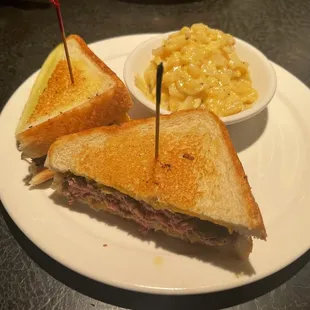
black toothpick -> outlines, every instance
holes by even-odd
[[[156,83],[156,123],[155,142],[155,159],[158,159],[159,147],[159,136],[160,118],[160,108],[161,98],[161,94],[162,80],[164,67],[163,69],[163,63],[161,63],[157,66]]]

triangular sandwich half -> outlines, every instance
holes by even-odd
[[[50,145],[60,136],[81,131],[87,129],[114,123],[120,123],[127,120],[127,112],[133,104],[129,93],[123,83],[111,69],[91,51],[83,39],[76,35],[70,35],[67,40],[75,83],[71,83],[70,77],[64,51],[63,44],[58,45],[49,55],[42,67],[36,79],[24,108],[16,130],[16,138],[19,149],[22,153],[23,157],[37,159],[45,156]]]
[[[62,137],[55,142],[49,150],[45,165],[55,172],[54,188],[72,202],[79,199],[96,209],[103,209],[111,213],[138,223],[142,231],[161,230],[167,234],[187,241],[230,251],[246,259],[252,250],[252,237],[266,239],[266,232],[259,208],[253,197],[248,181],[231,141],[226,127],[213,113],[201,110],[192,110],[172,113],[161,117],[160,130],[159,157],[157,162],[154,158],[154,148],[155,118],[131,121],[120,126],[102,127]]]

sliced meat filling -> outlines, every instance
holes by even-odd
[[[98,204],[102,205],[102,209],[119,216],[134,221],[140,225],[140,229],[142,233],[146,233],[151,230],[161,230],[168,234],[193,243],[197,243],[214,246],[218,246],[230,244],[234,244],[239,234],[235,233],[230,234],[226,228],[197,218],[167,210],[156,210],[146,203],[142,201],[138,201],[114,189],[103,186],[98,187],[97,183],[88,180],[82,177],[78,177],[72,174],[58,176],[55,180],[55,186],[57,190],[67,197],[70,205],[77,200],[90,204],[97,208]]]

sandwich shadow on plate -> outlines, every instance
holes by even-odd
[[[235,148],[238,153],[246,149],[252,145],[261,137],[265,130],[268,122],[268,108],[266,108],[257,115],[245,121],[236,124],[230,125],[227,127],[233,144]]]
[[[73,212],[83,213],[93,220],[96,220],[112,227],[115,227],[125,232],[129,235],[142,241],[149,244],[153,242],[156,248],[159,248],[175,254],[191,257],[191,258],[206,262],[229,271],[235,273],[237,277],[242,274],[250,276],[255,274],[255,271],[249,260],[239,260],[227,254],[219,252],[212,248],[208,248],[198,245],[190,244],[176,238],[170,237],[161,232],[150,232],[146,235],[142,235],[139,231],[138,225],[131,221],[120,218],[102,210],[98,211],[91,208],[85,204],[81,203],[75,203],[70,207],[66,199],[55,192],[50,195],[50,197],[56,205],[68,208]]]
[[[134,98],[132,96],[133,105],[128,113],[129,116],[133,119],[143,119],[156,116],[155,115],[155,113],[142,104]]]

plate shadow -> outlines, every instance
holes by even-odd
[[[240,274],[244,274],[250,276],[255,274],[255,271],[249,260],[240,260],[233,257],[226,253],[221,253],[213,249],[212,247],[208,248],[200,245],[190,244],[176,238],[171,237],[159,232],[151,232],[146,235],[142,235],[139,231],[139,228],[137,224],[131,221],[123,219],[102,210],[98,211],[91,208],[85,204],[81,203],[75,203],[71,206],[69,206],[65,198],[54,192],[50,197],[57,206],[68,208],[70,211],[84,214],[93,220],[104,223],[109,226],[114,227],[123,231],[129,235],[140,240],[145,243],[149,243],[154,242],[156,247],[170,252],[179,255],[187,256],[213,265],[224,269],[234,273],[237,278]]]
[[[133,97],[131,97],[133,102],[133,106],[132,107],[128,113],[131,118],[134,119],[142,119],[152,117],[156,116],[155,115],[155,113],[154,113],[141,103]]]
[[[232,141],[235,148],[238,153],[248,148],[252,145],[261,137],[265,130],[268,122],[268,108],[266,108],[255,116],[245,121],[236,124],[228,125],[227,127]]]

